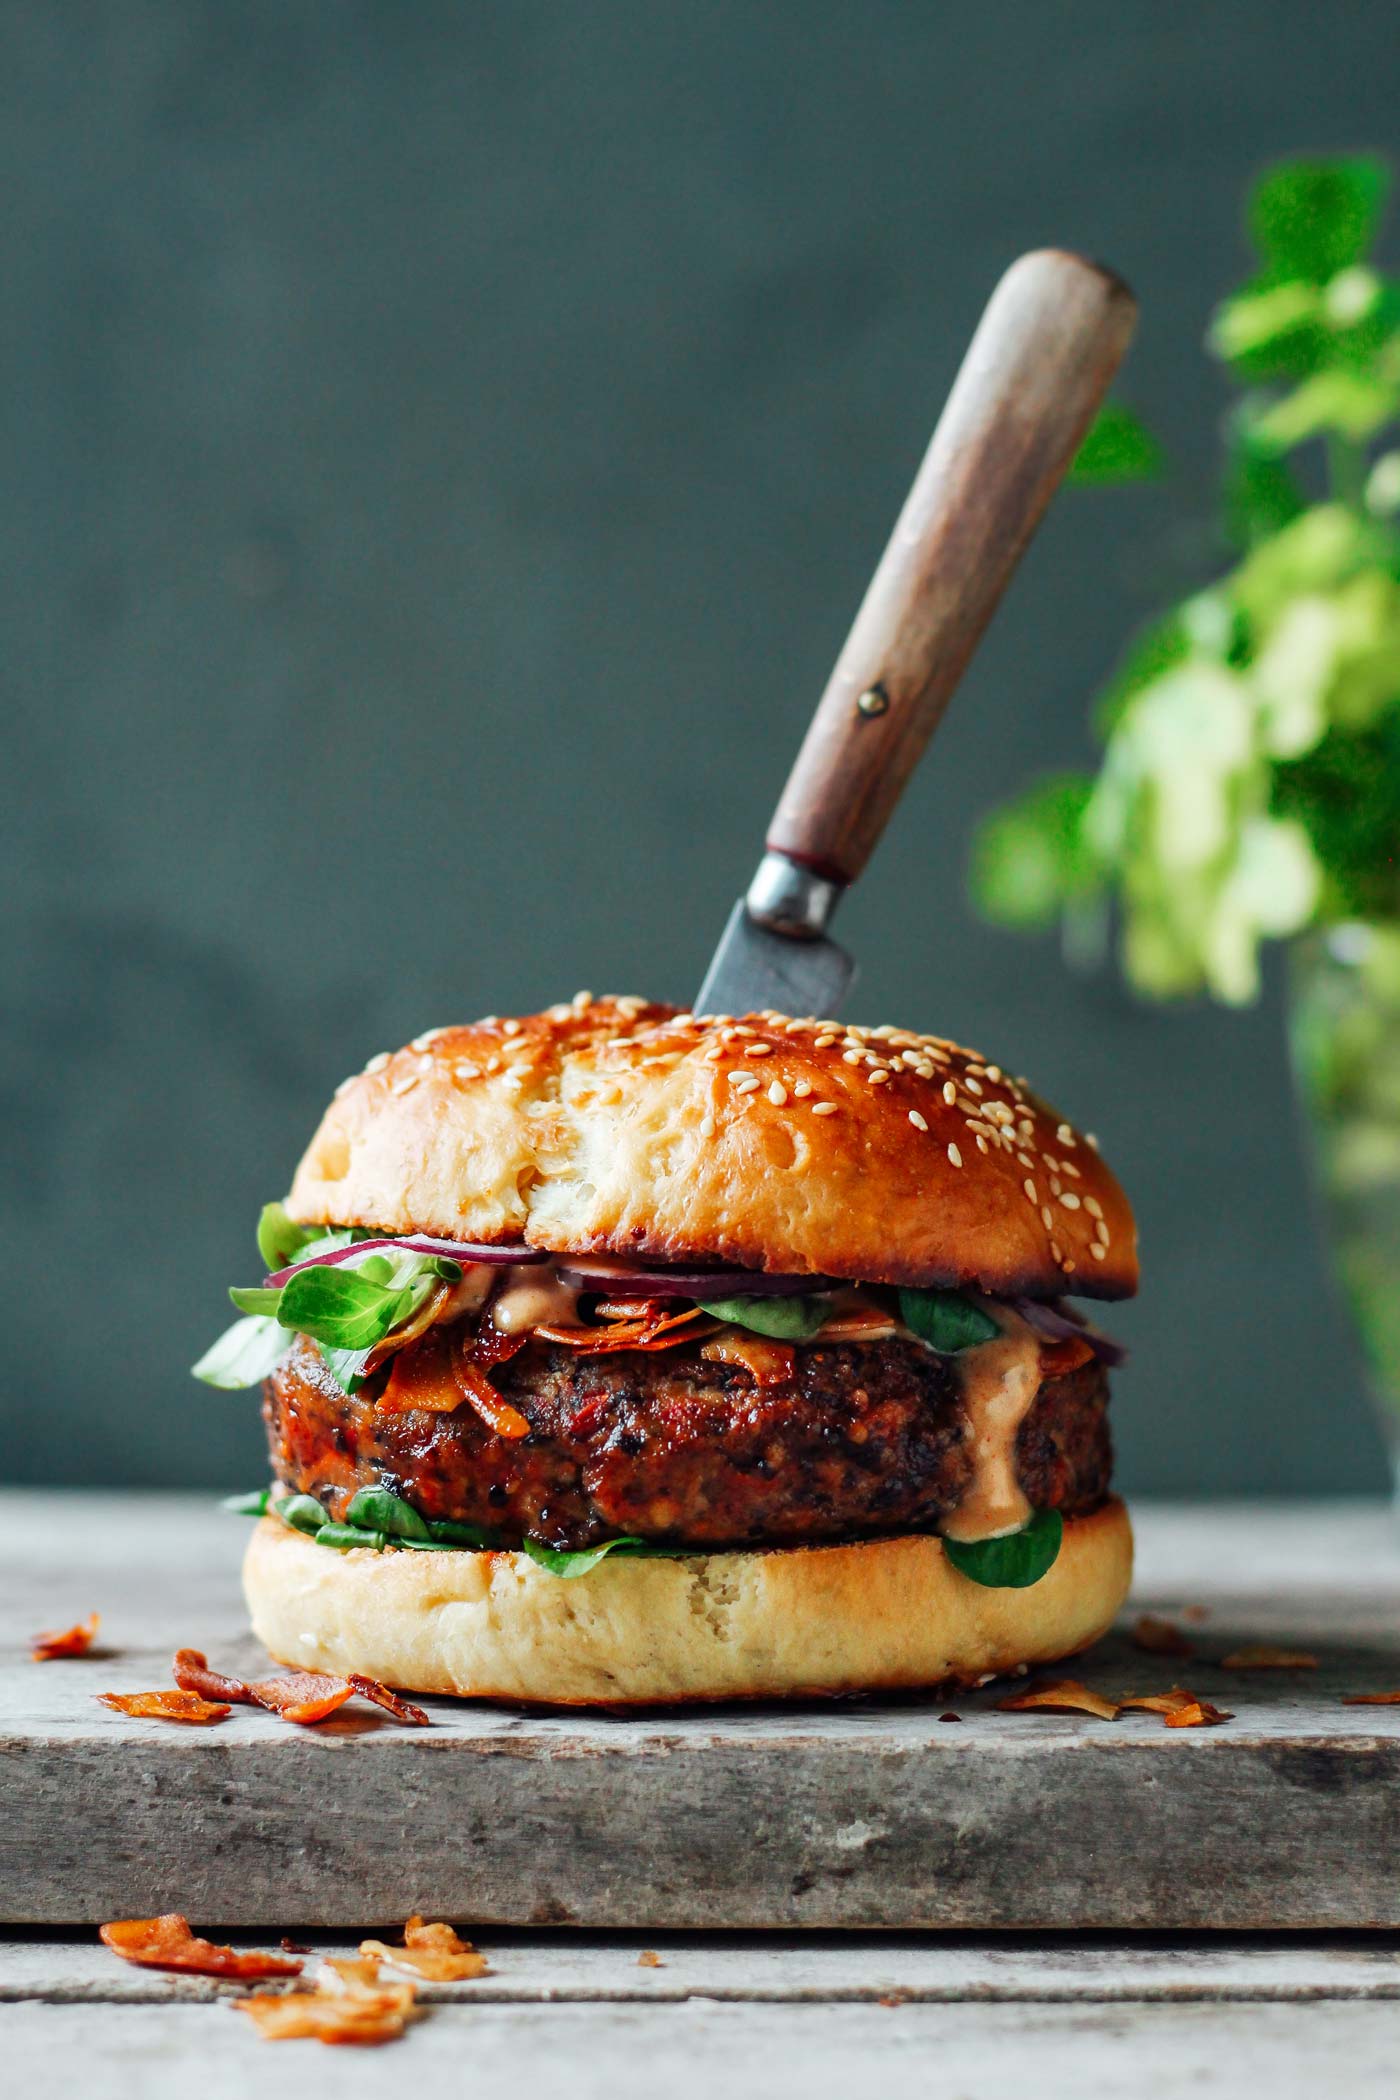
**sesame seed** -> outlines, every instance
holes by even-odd
[[[740,1075],[736,1078],[731,1074],[731,1082],[739,1094],[744,1095],[758,1091],[760,1082],[752,1075]]]
[[[965,1074],[965,1083],[969,1092],[980,1097],[983,1091],[980,1081],[969,1074]]]
[[[1101,1205],[1094,1196],[1086,1196],[1083,1200],[1083,1207],[1092,1218],[1102,1221],[1103,1213]]]
[[[1028,1171],[1032,1169],[1033,1163],[1031,1159],[1023,1152],[1018,1152],[1016,1156],[1019,1164]]]
[[[571,1005],[574,1012],[581,1013],[587,1010],[593,1003],[593,994],[587,990],[579,990],[573,997]]]
[[[979,1151],[985,1155],[989,1153],[989,1148],[987,1140],[984,1136],[978,1135],[976,1139],[976,1143]]]
[[[1050,1245],[1050,1250],[1052,1258],[1057,1264],[1062,1264],[1064,1259],[1062,1250],[1057,1242],[1052,1239]]]
[[[1071,1259],[1066,1258],[1062,1262],[1063,1271],[1067,1275],[1074,1273],[1076,1269],[1076,1263]]]
[[[714,1136],[716,1128],[716,1121],[713,1113],[707,1113],[702,1119],[699,1127],[701,1135],[706,1138],[710,1138]]]
[[[1028,1200],[1034,1205],[1038,1203],[1038,1197],[1035,1184],[1031,1178],[1027,1177],[1023,1183],[1023,1190]]]
[[[919,1130],[926,1132],[928,1128],[928,1123],[921,1113],[916,1110],[910,1110],[907,1118],[913,1126]]]
[[[409,1073],[390,1082],[389,1087],[390,1093],[396,1096],[402,1096],[417,1086],[419,1082],[418,1075],[414,1073]]]
[[[812,1090],[811,1083],[804,1079],[795,1084],[792,1091],[795,1097],[799,1099],[805,1099],[810,1095]]]
[[[1047,1232],[1051,1230],[1053,1223],[1053,1214],[1049,1206],[1045,1205],[1041,1207],[1040,1215],[1042,1223]]]
[[[848,1065],[854,1066],[862,1063],[862,1053],[858,1050],[848,1050],[843,1053],[842,1062]]]
[[[749,1058],[765,1057],[771,1053],[772,1045],[765,1043],[759,1042],[747,1045],[743,1054]]]
[[[1058,1176],[1052,1175],[1050,1181],[1051,1194],[1056,1197],[1060,1196],[1062,1188],[1062,1184]]]
[[[725,1053],[725,1045],[720,1042],[711,1042],[703,1053],[704,1061],[715,1062],[721,1061]]]
[[[1042,1157],[1047,1168],[1052,1172],[1059,1172],[1060,1162],[1056,1157],[1044,1151]]]
[[[488,1061],[485,1068],[488,1075],[493,1075],[499,1072],[501,1068],[501,1058],[492,1056]]]
[[[1099,1141],[1096,1134],[1085,1132],[1085,1140],[1089,1146],[1097,1152],[1099,1149]]]
[[[390,1052],[381,1052],[372,1057],[364,1068],[364,1075],[372,1075],[383,1069],[389,1062]]]
[[[957,1098],[957,1089],[955,1083],[951,1080],[946,1080],[942,1088],[942,1095],[946,1104],[953,1105]]]
[[[824,1116],[837,1112],[838,1103],[823,1101],[814,1105],[812,1113],[817,1116]]]
[[[792,1034],[803,1032],[811,1025],[808,1021],[795,1019],[785,1022],[783,1033]]]
[[[734,1038],[752,1038],[756,1031],[742,1024],[735,1024],[727,1030],[728,1035]]]
[[[871,1086],[875,1086],[887,1083],[891,1075],[887,1068],[881,1067],[868,1072],[867,1081]]]
[[[958,1169],[962,1166],[962,1158],[961,1153],[956,1143],[949,1143],[947,1147],[947,1156],[951,1165]]]
[[[481,1076],[480,1067],[473,1063],[466,1061],[460,1061],[452,1067],[454,1079],[475,1079]]]
[[[752,1075],[741,1068],[728,1071],[727,1078],[730,1085],[738,1085],[747,1087],[751,1083],[755,1086],[759,1083]]]
[[[449,1032],[444,1026],[423,1032],[414,1038],[410,1047],[417,1051],[424,1051],[436,1040],[441,1036]]]
[[[779,1107],[784,1106],[788,1098],[787,1090],[781,1081],[775,1079],[767,1090],[768,1099],[774,1105]]]
[[[1074,1211],[1080,1209],[1080,1197],[1072,1191],[1065,1191],[1059,1195],[1059,1200],[1063,1208],[1070,1211]]]
[[[1096,1242],[1092,1244],[1089,1250],[1094,1259],[1101,1261],[1105,1260],[1107,1250],[1105,1245]]]
[[[1061,1161],[1060,1171],[1064,1174],[1076,1179],[1082,1178],[1080,1169],[1070,1160]]]
[[[1073,1148],[1077,1142],[1071,1126],[1067,1123],[1062,1122],[1058,1127],[1056,1133],[1058,1140],[1069,1148]]]
[[[814,1048],[823,1049],[831,1046],[838,1040],[837,1036],[831,1033],[827,1033],[815,1037]]]
[[[691,1013],[683,1011],[672,1016],[666,1025],[671,1028],[679,1028],[693,1023],[696,1017]]]
[[[517,1019],[511,1019],[504,1022],[502,1031],[505,1036],[512,1037],[519,1034],[521,1029],[521,1022]]]
[[[986,1070],[986,1077],[994,1083],[1000,1083],[1003,1076],[1001,1068],[995,1065],[987,1065]]]

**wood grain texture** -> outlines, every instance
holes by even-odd
[[[786,2100],[866,2100],[866,2096],[931,2090],[959,2097],[1031,2092],[1039,2100],[1117,2100],[1144,2092],[1154,2100],[1223,2100],[1259,2090],[1274,2100],[1313,2100],[1337,2092],[1356,2100],[1393,2096],[1400,2039],[1400,2005],[1390,2003],[1128,2005],[883,2004],[739,2005],[697,1998],[684,2004],[436,2005],[389,2051],[267,2045],[230,2008],[201,2005],[17,2005],[0,2008],[0,2043],[17,2092],[40,2092],[46,2100],[133,2100],[243,2100],[253,2090],[264,2100],[359,2100],[401,2089],[423,2096],[470,2094],[473,2100],[519,2100],[520,2093],[544,2090],[586,2100],[710,2100],[718,2093]]]
[[[984,314],[911,490],[783,791],[767,845],[844,883],[859,876],[1124,354],[1136,317],[1132,293],[1111,273],[1072,254],[1048,249],[1024,256],[1004,274]]]
[[[394,1926],[412,1909],[483,1923],[608,1927],[1301,1928],[1400,1926],[1400,1708],[1343,1708],[1342,1693],[1400,1684],[1400,1551],[1377,1510],[1141,1512],[1140,1609],[1209,1608],[1195,1659],[1167,1664],[1110,1638],[1080,1671],[1100,1690],[1161,1689],[1177,1675],[1237,1714],[1226,1728],[1169,1733],[1147,1715],[1116,1722],[995,1711],[999,1687],[956,1701],[960,1726],[939,1723],[943,1703],[921,1699],[640,1717],[545,1717],[431,1700],[432,1729],[402,1732],[375,1712],[298,1732],[253,1709],[198,1733],[128,1721],[95,1705],[94,1693],[167,1683],[171,1649],[190,1642],[237,1669],[255,1662],[234,1580],[242,1527],[199,1503],[9,1496],[0,1505],[0,1793],[0,1917],[21,1924],[66,1924],[181,1907],[205,1926]],[[24,1659],[29,1630],[98,1607],[108,1656],[37,1666]],[[1313,1649],[1320,1668],[1299,1674],[1226,1674],[1218,1658],[1250,1639]]]

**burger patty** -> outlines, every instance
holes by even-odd
[[[674,1544],[712,1547],[828,1541],[932,1530],[960,1501],[973,1470],[956,1364],[903,1339],[798,1348],[790,1381],[759,1386],[747,1368],[702,1359],[696,1346],[589,1356],[534,1341],[492,1372],[493,1383],[531,1425],[527,1437],[500,1437],[466,1401],[452,1413],[375,1411],[382,1376],[351,1397],[338,1386],[314,1344],[301,1338],[263,1389],[274,1474],[288,1489],[313,1495],[338,1519],[359,1487],[385,1485],[430,1519],[453,1519],[482,1527],[507,1547],[525,1536],[557,1548],[580,1548],[623,1533]],[[1104,1500],[1111,1472],[1106,1375],[1092,1362],[1044,1382],[1017,1436],[1016,1474],[1031,1505],[1083,1514]]]

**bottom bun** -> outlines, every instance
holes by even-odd
[[[936,1538],[920,1536],[819,1548],[712,1552],[679,1559],[606,1559],[585,1576],[562,1580],[518,1552],[415,1553],[329,1550],[272,1518],[261,1520],[247,1550],[243,1582],[255,1633],[278,1660],[303,1668],[365,1673],[405,1691],[553,1705],[624,1705],[829,1694],[978,1682],[986,1676],[1075,1654],[1104,1634],[1128,1592],[1133,1538],[1124,1504],[1113,1498],[1092,1515],[1066,1520],[1060,1555],[1042,1580],[1024,1589],[986,1589],[956,1571]]]

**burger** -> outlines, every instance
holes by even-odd
[[[1138,1277],[1132,1211],[1094,1143],[999,1065],[938,1036],[767,1012],[733,1017],[583,995],[536,1015],[431,1030],[340,1086],[282,1202],[265,1208],[258,1231],[265,1281],[230,1293],[242,1317],[195,1369],[216,1386],[261,1385],[274,1482],[239,1505],[258,1517],[243,1571],[254,1631],[278,1659],[301,1667],[363,1672],[408,1691],[559,1705],[624,1705],[967,1684],[1080,1651],[1104,1632],[1126,1595],[1133,1551],[1127,1512],[1112,1493],[1107,1371],[1122,1352],[1069,1301],[1131,1295]]]

